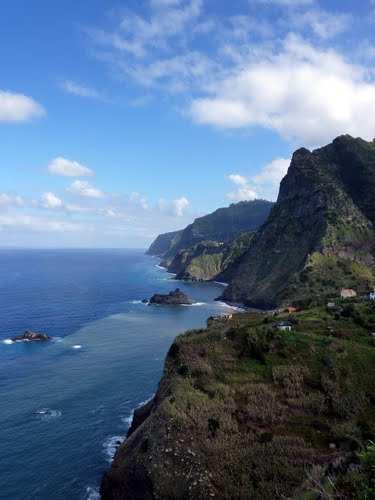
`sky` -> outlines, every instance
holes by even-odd
[[[196,217],[236,202],[258,198],[276,200],[280,181],[286,173],[294,150],[303,146],[312,149],[329,143],[335,136],[348,133],[371,141],[375,135],[375,0],[60,0],[3,0],[0,18],[0,247],[75,247],[145,248],[158,233],[183,228]]]

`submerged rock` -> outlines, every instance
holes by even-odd
[[[169,292],[169,294],[155,294],[150,298],[149,304],[170,305],[191,305],[195,302],[191,299],[183,292],[178,288],[173,291]]]
[[[28,330],[21,335],[17,336],[16,336],[12,338],[12,341],[46,341],[51,340],[51,337],[46,334],[42,333],[35,332]]]

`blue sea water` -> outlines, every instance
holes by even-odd
[[[144,251],[116,250],[0,250],[0,500],[96,500],[102,472],[109,466],[117,441],[123,439],[129,426],[134,408],[152,396],[160,378],[166,353],[175,336],[187,329],[204,326],[207,316],[225,311],[226,306],[213,301],[223,290],[220,285],[176,283],[171,275],[156,266],[158,260],[144,255]],[[193,306],[166,307],[143,305],[140,300],[157,292],[168,292],[177,285],[199,303]],[[44,332],[53,337],[53,341],[44,343],[9,343],[9,337],[22,333],[27,329]]]

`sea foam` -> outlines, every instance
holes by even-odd
[[[62,416],[62,412],[60,410],[56,410],[47,408],[41,408],[43,409],[36,410],[35,413],[38,418],[42,420],[46,421],[58,418]]]
[[[99,488],[94,488],[90,486],[89,485],[86,489],[86,493],[85,500],[100,500],[100,495]]]
[[[3,344],[9,345],[14,344],[14,341],[11,339],[5,339],[4,341],[3,339]]]
[[[103,444],[103,449],[107,459],[107,462],[111,463],[119,446],[123,443],[123,442],[125,438],[124,436],[115,435],[117,436],[112,436],[106,439]]]

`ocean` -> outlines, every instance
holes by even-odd
[[[0,500],[98,500],[101,475],[109,466],[119,440],[124,439],[135,408],[154,395],[162,372],[165,356],[175,336],[189,329],[204,326],[208,316],[225,312],[229,306],[213,301],[222,291],[222,285],[210,283],[184,283],[173,281],[173,276],[157,266],[158,260],[136,250],[0,250]],[[144,305],[141,301],[156,292],[167,292],[178,286],[198,303],[192,306],[165,307]],[[11,337],[23,333],[27,329],[46,333],[54,339],[46,343],[10,342]]]

